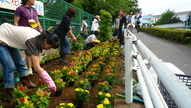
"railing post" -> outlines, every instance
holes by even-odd
[[[133,102],[133,94],[132,79],[133,81],[132,76],[132,37],[130,36],[126,36],[127,33],[125,29],[124,35],[125,41],[125,48],[124,46],[125,54],[125,92],[126,90],[125,97],[125,102],[128,103],[128,104]]]

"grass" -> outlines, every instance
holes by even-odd
[[[185,45],[190,48],[191,48],[191,45]]]

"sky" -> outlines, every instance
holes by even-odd
[[[158,15],[163,13],[167,11],[165,10],[171,9],[169,10],[174,10],[176,12],[191,11],[191,0],[138,0],[138,4],[139,6],[137,7],[142,8],[142,15],[147,15],[149,14]]]

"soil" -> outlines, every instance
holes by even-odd
[[[54,96],[54,93],[51,93],[51,95],[49,99],[50,102],[48,108],[56,108],[57,105],[58,107],[60,103],[70,103],[68,102],[74,103],[74,88],[75,90],[76,86],[69,86],[67,84],[65,88],[63,88],[62,95],[58,97]],[[123,92],[125,88],[124,86],[121,82],[125,74],[124,67],[124,63],[123,65],[124,59],[124,58],[122,54],[119,55],[118,64],[118,69],[117,74],[118,76],[117,81],[118,79],[117,83],[113,83],[112,85],[112,89],[108,92],[111,93],[114,97],[116,93],[121,94],[122,94],[122,90]],[[95,96],[97,93],[98,92],[96,88],[96,83],[95,85],[91,87],[90,92],[91,96],[90,97],[90,101],[89,103],[85,103],[83,104],[83,108],[96,108],[97,104],[97,100]],[[57,59],[41,66],[48,72],[50,72],[56,69],[60,69],[67,64],[60,63],[58,59]],[[3,108],[14,108],[15,104],[12,104],[5,101],[4,99],[6,95],[5,90],[3,87],[3,85],[1,85],[0,88],[0,106],[3,106]],[[33,72],[35,73],[31,76],[30,76],[33,82],[34,82],[37,77],[40,77],[36,74],[38,73]],[[82,75],[80,75],[80,78],[84,78],[85,72],[87,69],[91,67],[91,63],[83,73],[82,71]],[[96,82],[97,83],[103,80],[101,74]],[[76,55],[67,55],[67,58],[70,60],[71,57]],[[19,82],[15,84],[18,85],[21,83]],[[95,59],[94,61],[92,63],[94,63]],[[115,97],[118,98],[120,97]],[[114,105],[114,102],[113,103]]]

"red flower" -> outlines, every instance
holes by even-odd
[[[75,75],[75,72],[73,71],[72,70],[71,75]]]
[[[23,91],[28,87],[24,86],[20,86],[17,88],[21,91]]]
[[[20,101],[24,101],[24,97],[22,97],[21,96]]]

